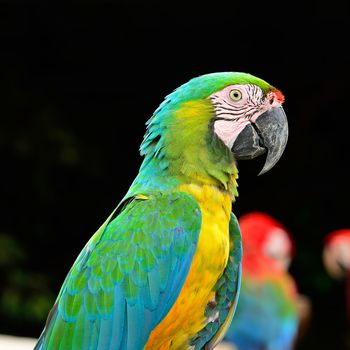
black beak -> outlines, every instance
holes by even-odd
[[[244,159],[252,159],[266,152],[267,152],[266,160],[263,168],[259,174],[260,175],[271,169],[278,161],[282,155],[287,143],[288,135],[288,122],[284,111],[282,107],[276,107],[264,113],[256,119],[255,123],[252,122],[247,125],[238,136],[233,145],[232,150],[237,160]]]

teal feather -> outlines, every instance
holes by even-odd
[[[147,308],[147,309],[152,311],[155,309],[159,302],[160,293],[165,291],[165,287],[161,289],[161,276],[159,270],[162,265],[162,261],[160,261],[160,266],[157,266],[153,269],[147,273],[147,283],[148,288],[146,288],[145,299],[145,304]]]
[[[144,308],[143,299],[142,295],[139,295],[138,302],[133,305],[127,304],[127,316],[128,314],[127,323],[127,328],[128,332],[127,337],[127,350],[142,349],[145,345],[145,336],[140,335],[144,330]],[[147,334],[147,339],[149,334]],[[134,326],[137,325],[137,327]]]
[[[96,320],[92,322],[92,330],[90,333],[90,340],[88,346],[88,350],[101,350],[97,348],[99,335],[100,329],[100,321],[101,320],[97,319]],[[64,334],[63,336],[65,336]]]
[[[187,193],[174,192],[167,194],[151,195],[149,200],[133,200],[124,207],[117,216],[93,237],[78,258],[67,277],[57,300],[57,306],[42,335],[42,349],[89,349],[93,350],[118,349],[134,350],[143,348],[152,330],[169,311],[177,297],[187,276],[197,244],[201,223],[201,216],[198,203]]]
[[[127,304],[122,292],[121,288],[117,286],[114,293],[114,306],[112,312],[113,312],[112,319],[112,330],[110,348],[114,350],[117,349],[121,349],[120,344],[122,343],[123,337],[126,327],[126,310]]]
[[[160,277],[156,280],[160,282],[159,288],[163,291],[165,290],[167,281],[167,277],[170,272],[171,268],[170,259],[163,258],[162,260],[161,258],[161,262],[158,267]],[[161,255],[156,253],[156,256],[159,257]]]
[[[98,342],[97,348],[102,350],[110,348],[109,347],[111,342],[112,326],[113,323],[108,319],[104,319],[102,318],[100,322],[100,328]]]
[[[81,308],[78,315],[77,314],[76,325],[76,330],[73,335],[72,344],[72,349],[79,349],[80,346],[81,348],[81,339],[85,339],[84,338],[89,336],[90,326],[86,327],[86,323],[91,324],[91,322],[85,317],[84,316],[84,308]]]
[[[92,276],[91,276],[88,281],[88,287],[89,291],[91,294],[95,294],[99,291],[101,286],[100,285],[100,279],[98,277]]]

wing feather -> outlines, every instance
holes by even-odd
[[[139,350],[143,349],[151,332],[170,310],[180,292],[189,271],[196,247],[201,226],[201,215],[199,207],[194,198],[185,193],[175,192],[168,194],[158,194],[129,201],[118,215],[112,214],[108,220],[91,239],[80,254],[68,275],[57,299],[55,309],[47,323],[36,349],[44,350],[73,349],[104,350],[108,349]]]

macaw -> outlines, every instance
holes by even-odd
[[[237,194],[237,172],[236,160],[253,158],[267,152],[266,160],[261,173],[268,171],[279,159],[286,145],[288,133],[288,124],[282,105],[284,98],[281,92],[263,80],[246,73],[222,72],[203,75],[192,79],[169,94],[156,110],[147,124],[147,129],[139,151],[144,158],[137,176],[122,201],[87,243],[67,275],[35,349],[42,350],[62,349],[120,350],[212,349],[220,340],[233,316],[239,293],[241,271],[241,238],[237,220],[231,212],[232,203]]]
[[[293,349],[298,329],[298,296],[296,284],[288,270],[294,250],[294,244],[291,236],[283,225],[266,213],[260,212],[251,212],[240,217],[239,224],[242,234],[243,260],[242,284],[239,302],[235,316],[225,337],[225,341],[235,345],[238,350],[284,350]]]
[[[323,258],[324,264],[329,274],[333,277],[339,279],[346,278],[346,288],[347,310],[349,320],[350,322],[350,229],[340,229],[330,233],[326,236],[325,243],[323,251]]]

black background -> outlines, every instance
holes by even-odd
[[[350,192],[348,167],[349,153],[349,9],[347,3],[303,4],[293,3],[214,1],[209,3],[149,2],[87,2],[65,6],[41,4],[0,3],[0,119],[1,170],[0,275],[0,332],[37,337],[64,278],[79,251],[124,195],[136,174],[141,161],[138,150],[145,129],[144,124],[167,93],[194,76],[215,71],[244,71],[260,77],[282,90],[286,97],[284,106],[290,124],[290,138],[284,155],[274,169],[260,177],[256,177],[265,159],[240,163],[239,196],[233,210],[238,216],[252,210],[263,210],[280,220],[294,234],[297,250],[291,269],[301,292],[311,298],[313,305],[312,323],[299,349],[345,349],[344,332],[346,324],[344,283],[334,281],[328,277],[322,265],[321,254],[324,236],[333,229],[350,226],[349,205]]]

